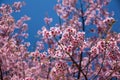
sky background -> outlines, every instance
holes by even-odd
[[[57,20],[59,20],[57,15],[54,10],[54,7],[57,1],[58,0],[0,0],[0,4],[4,3],[9,4],[11,4],[16,1],[25,1],[26,3],[26,5],[22,8],[20,13],[16,13],[12,15],[14,16],[16,20],[20,18],[22,16],[27,15],[31,17],[31,20],[27,22],[29,26],[28,32],[29,34],[28,40],[27,38],[26,41],[29,41],[31,44],[30,50],[34,49],[36,42],[39,39],[35,37],[37,34],[38,29],[42,29],[40,28],[45,25],[44,20],[43,20],[46,15],[48,15],[48,16],[53,18],[52,26],[53,25],[58,22],[60,22]],[[116,23],[114,24],[113,29],[114,30],[118,32],[120,32],[120,0],[111,0],[111,2],[108,7],[109,12],[110,11],[114,11],[115,14],[114,17],[116,19]]]

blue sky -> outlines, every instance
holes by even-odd
[[[26,5],[23,7],[22,8],[20,13],[14,13],[13,15],[16,19],[16,20],[20,18],[22,16],[27,15],[31,17],[31,20],[25,23],[28,23],[29,27],[28,31],[29,35],[28,39],[25,41],[29,41],[30,42],[32,46],[31,49],[35,46],[36,42],[36,41],[39,39],[35,37],[37,34],[38,29],[42,29],[40,28],[45,25],[44,20],[44,18],[47,14],[50,18],[51,17],[54,19],[52,23],[52,24],[56,24],[54,23],[58,22],[58,17],[54,10],[54,5],[55,5],[57,0],[1,0],[0,3],[0,4],[3,3],[7,4],[11,4],[15,1],[25,1]]]
[[[43,20],[46,15],[48,14],[48,16],[53,18],[52,26],[53,25],[57,22],[58,22],[58,17],[55,12],[54,9],[54,5],[55,5],[57,0],[0,0],[0,4],[3,3],[11,4],[16,1],[24,1],[26,2],[26,6],[23,7],[20,13],[16,13],[12,15],[15,16],[16,19],[18,19],[22,16],[27,15],[31,17],[31,20],[27,22],[29,26],[29,31],[28,29],[29,36],[30,37],[26,40],[32,43],[30,44],[34,47],[35,44],[38,39],[35,37],[37,34],[37,30],[40,29],[41,29],[41,27],[45,25],[44,20]],[[119,10],[120,6],[120,0],[112,0],[108,7],[109,12],[110,11],[114,11],[115,12],[115,16],[114,16],[116,20],[116,22],[113,27],[114,30],[118,32],[120,32],[120,9]]]

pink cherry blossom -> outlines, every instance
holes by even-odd
[[[114,78],[120,79],[120,69],[119,71],[120,65],[120,45],[120,33],[111,30],[114,25],[115,21],[116,21],[111,13],[107,11],[106,7],[110,1],[111,0],[58,0],[56,6],[55,4],[55,9],[60,21],[54,26],[50,26],[50,23],[51,23],[53,19],[49,17],[45,17],[44,20],[46,25],[42,27],[42,30],[38,30],[37,35],[38,33],[38,38],[40,38],[36,43],[35,50],[33,51],[29,51],[28,49],[30,45],[30,43],[29,42],[25,42],[25,38],[27,38],[29,34],[25,32],[28,30],[28,26],[25,22],[25,21],[30,20],[30,19],[31,18],[26,15],[22,17],[18,20],[16,21],[14,17],[11,15],[13,12],[17,12],[21,9],[24,4],[24,2],[15,2],[12,6],[10,5],[2,4],[0,8],[0,12],[1,16],[0,21],[0,80],[110,80]],[[88,28],[89,29],[93,29],[94,28],[90,27],[94,25],[95,27],[94,31],[89,32]],[[93,33],[97,35],[91,35],[91,32],[95,32]],[[50,29],[46,28],[46,26],[50,27]],[[80,5],[78,6],[75,5]]]

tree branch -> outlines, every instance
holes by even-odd
[[[3,80],[3,76],[1,66],[0,64],[0,80]]]
[[[80,64],[82,64],[83,52],[81,52],[80,56],[79,65],[78,71],[79,69],[77,79],[80,79],[80,73],[82,73],[85,79],[86,80],[88,80],[86,75],[83,71],[82,69],[82,65]],[[85,21],[83,15],[84,15],[83,8],[81,1],[79,0],[80,4],[81,11],[82,15],[81,17],[82,21],[82,30],[85,31]]]

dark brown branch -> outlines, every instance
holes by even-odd
[[[1,64],[0,66],[0,80],[3,80],[3,75],[1,67]]]
[[[88,80],[86,75],[83,71],[82,68],[82,64],[81,66],[83,57],[82,54],[83,56],[83,52],[81,52],[80,57],[79,63],[78,74],[77,79],[80,79],[80,73],[82,73],[85,79],[86,80]],[[81,11],[82,15],[81,17],[82,21],[82,30],[85,31],[85,21],[83,16],[84,14],[83,9],[82,2],[79,0],[80,4]]]
[[[80,79],[80,74],[82,67],[81,68],[82,56],[83,52],[81,52],[80,56],[79,65],[79,69],[77,79]]]
[[[89,65],[92,61],[98,57],[98,55],[97,55],[91,59],[86,65],[84,68],[84,69],[89,66]]]

